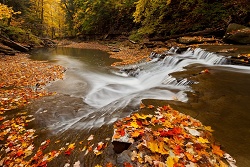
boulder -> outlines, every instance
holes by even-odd
[[[226,43],[235,44],[250,44],[250,28],[245,26],[234,23],[230,23],[226,31],[225,35],[223,39]]]

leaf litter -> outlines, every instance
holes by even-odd
[[[125,166],[131,165],[132,166],[151,166],[164,167],[205,166],[236,166],[236,161],[228,154],[222,150],[220,145],[216,144],[212,136],[212,130],[210,126],[205,126],[199,121],[187,115],[181,113],[173,109],[168,105],[155,108],[151,105],[147,108],[155,109],[154,114],[147,115],[140,113],[135,113],[114,123],[114,134],[112,140],[114,141],[131,143],[130,149],[131,162],[126,162]],[[145,105],[141,104],[141,108],[147,107]]]
[[[48,92],[43,89],[43,85],[44,86],[49,83],[58,79],[62,79],[64,75],[65,68],[61,66],[48,64],[45,60],[44,62],[38,61],[33,61],[28,59],[27,54],[19,54],[12,57],[8,56],[4,56],[0,57],[0,77],[1,75],[0,82],[0,111],[2,112],[22,107],[30,103],[31,100],[44,96],[50,95],[54,94],[52,92]]]

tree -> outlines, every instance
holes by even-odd
[[[7,7],[9,6],[0,3],[0,21],[4,24],[5,24],[7,20],[7,25],[10,25],[11,20],[14,15],[22,13],[20,11],[16,12],[11,8],[13,7]]]
[[[74,4],[74,0],[61,0],[61,4],[63,11],[64,9],[65,15],[65,22],[66,26],[64,28],[64,35],[67,36],[75,36],[76,34],[74,27],[74,16],[76,12],[75,6]]]

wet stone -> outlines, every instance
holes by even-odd
[[[113,141],[112,143],[114,147],[113,149],[115,152],[115,153],[119,154],[126,150],[130,147],[131,143],[121,142],[117,141]]]

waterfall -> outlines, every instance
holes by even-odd
[[[190,90],[189,85],[195,83],[194,81],[190,81],[184,77],[182,80],[177,81],[177,79],[172,77],[170,73],[181,71],[183,71],[186,66],[193,64],[201,64],[210,66],[217,65],[221,65],[226,63],[227,59],[223,56],[218,55],[213,53],[207,52],[199,48],[193,50],[189,49],[183,53],[179,54],[176,53],[177,49],[172,47],[170,50],[162,54],[151,53],[150,57],[152,59],[150,62],[138,64],[135,66],[129,66],[126,70],[126,67],[119,72],[114,72],[115,75],[99,76],[96,74],[89,78],[89,82],[93,85],[90,91],[85,97],[85,102],[91,106],[98,108],[106,106],[114,101],[118,101],[123,98],[129,96],[133,96],[133,98],[139,98],[139,100],[148,98],[168,100],[173,100],[177,93],[181,92],[182,96],[180,101],[186,102],[188,100],[186,96],[185,91]],[[176,92],[171,91],[170,96],[165,94],[165,90],[170,88],[180,91]],[[154,91],[157,92],[154,97],[153,93]],[[126,77],[124,77],[124,73],[127,73]],[[127,103],[132,100],[131,97]]]

